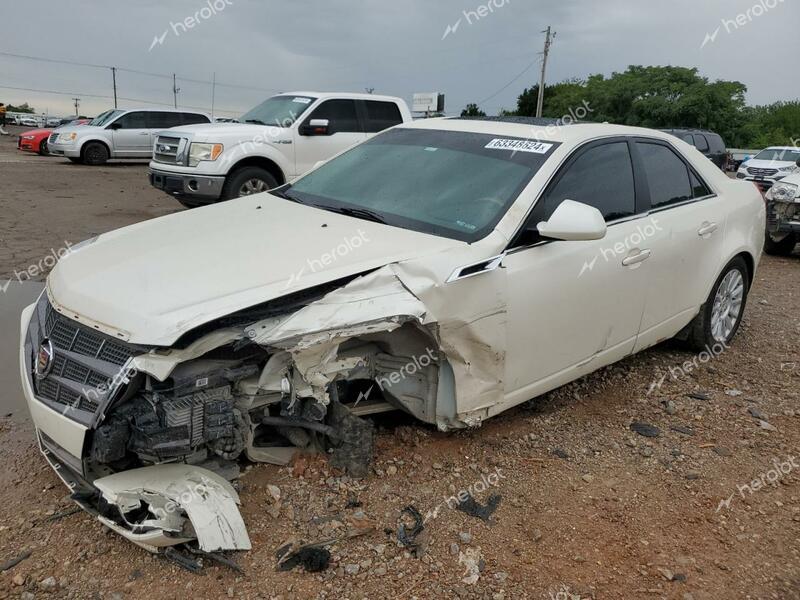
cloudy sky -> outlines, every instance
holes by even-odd
[[[477,0],[405,0],[401,2],[342,0],[135,0],[28,0],[4,6],[0,30],[0,52],[117,67],[119,106],[172,104],[172,73],[178,74],[179,105],[210,109],[212,73],[220,84],[215,101],[217,115],[237,116],[273,92],[295,90],[365,90],[411,98],[413,92],[444,91],[448,114],[458,113],[467,102],[476,102],[491,115],[501,108],[515,108],[517,94],[537,80],[544,29],[550,24],[557,33],[548,65],[548,82],[624,70],[629,64],[693,66],[707,77],[742,81],[748,88],[748,102],[757,104],[800,99],[800,80],[798,76],[800,4],[797,0],[679,0],[664,2],[633,0],[559,0],[490,0],[480,5]],[[73,95],[81,97],[81,113],[92,115],[112,106],[111,70],[30,60],[0,54],[0,101],[14,104],[27,101],[40,111],[70,115]],[[186,29],[187,17],[197,23]]]

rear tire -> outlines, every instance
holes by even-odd
[[[791,254],[797,242],[797,237],[794,233],[790,233],[781,240],[777,242],[772,239],[770,234],[768,232],[765,237],[764,250],[768,255],[787,256]]]
[[[90,165],[103,165],[109,160],[109,152],[107,147],[103,144],[99,142],[88,142],[81,152],[82,158],[84,163]]]
[[[38,153],[43,156],[47,156],[50,154],[47,145],[48,141],[49,140],[45,139],[40,142],[39,149]]]
[[[728,263],[716,281],[706,301],[701,308],[700,312],[690,324],[689,328],[688,342],[697,351],[710,350],[720,343],[725,349],[736,334],[743,316],[749,291],[749,280],[748,267],[742,257],[737,257]]]
[[[270,172],[260,167],[244,167],[230,175],[225,182],[220,200],[228,200],[257,193],[265,192],[279,186],[278,182]]]

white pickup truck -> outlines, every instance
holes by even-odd
[[[266,191],[291,181],[318,164],[390,127],[413,120],[405,102],[400,98],[367,94],[306,92],[291,92],[271,97],[242,116],[239,123],[217,123],[177,127],[160,133],[155,139],[149,178],[151,185],[175,197],[180,203],[189,208]]]

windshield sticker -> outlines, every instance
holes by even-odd
[[[525,152],[541,154],[547,153],[553,146],[553,144],[539,142],[528,140],[511,139],[495,138],[484,147],[488,149],[508,150],[516,152]]]
[[[477,229],[477,226],[469,223],[467,223],[461,220],[456,220],[456,224],[461,227],[468,230],[473,231]]]
[[[310,98],[299,97],[295,97],[292,102],[304,104],[308,104],[312,101],[311,100]]]

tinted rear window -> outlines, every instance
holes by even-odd
[[[651,203],[652,208],[657,208],[684,201],[694,198],[687,165],[669,148],[660,144],[637,142],[637,146],[643,162],[650,191]]]
[[[396,104],[391,102],[373,101],[365,101],[367,117],[365,128],[368,133],[378,132],[398,124],[402,123],[402,117],[399,109]]]

